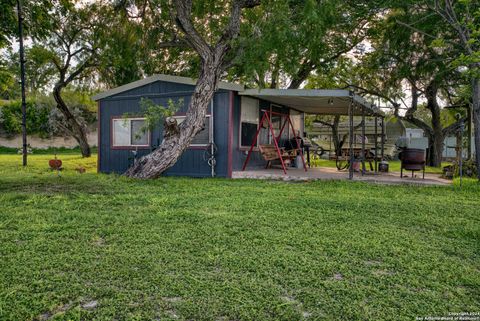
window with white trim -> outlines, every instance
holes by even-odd
[[[212,139],[211,135],[212,135],[210,128],[211,128],[211,122],[212,120],[210,115],[206,115],[204,122],[204,126],[203,129],[201,129],[193,139],[190,145],[191,146],[196,147],[194,146],[199,146],[201,147],[206,146],[210,143]],[[180,124],[184,121],[186,116],[174,116],[174,117],[177,121],[178,124]]]
[[[258,100],[248,97],[241,97],[241,106],[240,129],[240,147],[251,147],[257,131],[259,123],[259,109]],[[258,139],[257,144],[258,146]]]
[[[113,147],[144,147],[149,146],[149,132],[146,128],[146,118],[120,118],[118,119],[113,119],[112,122],[113,143]]]

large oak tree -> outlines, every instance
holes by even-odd
[[[216,2],[215,6],[229,11],[229,15],[221,14],[229,19],[219,19],[219,34],[213,42],[210,38],[212,34],[205,33],[202,29],[203,25],[198,23],[203,16],[200,12],[200,19],[195,19],[192,10],[192,0],[175,0],[171,11],[172,19],[176,24],[175,41],[187,45],[197,53],[200,59],[200,73],[190,102],[187,111],[185,120],[179,125],[174,118],[169,117],[165,118],[163,141],[155,151],[141,158],[125,172],[127,176],[139,178],[155,178],[159,176],[167,169],[174,165],[183,152],[190,144],[194,136],[203,128],[203,124],[209,103],[213,97],[222,74],[226,71],[235,56],[235,52],[232,48],[239,34],[243,9],[256,7],[260,4],[260,0],[234,0],[230,2],[220,3]]]
[[[441,34],[446,35],[445,24],[440,21],[425,4],[414,1],[407,1],[401,2],[391,1],[385,12],[385,18],[374,27],[372,27],[370,40],[372,45],[372,51],[365,55],[356,71],[356,78],[352,83],[360,93],[380,97],[394,107],[395,115],[399,118],[406,121],[423,130],[428,140],[429,154],[428,165],[440,167],[444,145],[444,139],[458,130],[460,122],[451,122],[446,124],[442,119],[442,109],[447,105],[455,105],[465,103],[454,98],[455,93],[463,83],[462,77],[452,63],[454,59],[452,52],[437,47],[437,35]],[[424,117],[423,110],[427,111],[428,117]]]
[[[428,1],[429,8],[439,16],[446,24],[452,32],[453,37],[448,37],[448,34],[442,34],[437,36],[441,43],[451,49],[451,55],[457,57],[454,61],[454,65],[466,67],[464,74],[470,82],[471,90],[471,105],[473,113],[473,120],[475,132],[475,151],[477,170],[477,176],[480,181],[480,2],[477,0],[464,0],[460,1],[448,0],[434,0],[432,4]]]
[[[99,64],[98,41],[106,36],[103,32],[105,28],[102,19],[103,9],[94,4],[80,6],[74,1],[55,2],[51,14],[51,25],[50,34],[36,44],[37,50],[43,49],[44,55],[48,57],[48,62],[55,70],[52,94],[56,102],[56,106],[63,115],[66,122],[65,127],[78,143],[83,157],[91,157],[91,150],[87,138],[87,127],[81,123],[63,97],[63,92],[67,87],[80,82],[91,74]]]

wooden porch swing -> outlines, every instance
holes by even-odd
[[[267,166],[271,161],[275,159],[279,159],[284,173],[286,176],[287,172],[284,159],[292,156],[284,152],[279,146],[279,140],[288,122],[292,132],[295,136],[296,145],[296,149],[294,149],[301,157],[303,165],[305,172],[307,171],[306,165],[303,153],[300,144],[298,137],[295,132],[295,130],[289,114],[285,114],[261,109],[263,115],[257,129],[254,139],[250,148],[248,152],[247,157],[242,167],[242,171],[245,171],[247,165],[250,159],[253,150],[257,142],[260,131],[266,119],[268,121],[268,125],[269,131],[273,140],[274,145],[270,150],[264,146],[263,147],[263,152],[261,147],[260,149],[262,154],[267,162]],[[285,119],[278,135],[278,136],[275,135],[272,123],[269,114],[278,116]]]

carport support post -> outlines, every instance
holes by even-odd
[[[384,118],[382,115],[381,120],[381,160],[384,161],[384,152],[385,134],[385,129]]]
[[[362,107],[361,112],[362,112],[361,117],[362,115],[362,133],[361,150],[361,154],[362,172],[362,176],[364,175],[366,170],[365,165],[365,109],[366,108]]]
[[[353,178],[353,164],[354,160],[353,145],[353,137],[354,133],[353,120],[353,101],[352,101],[349,106],[348,112],[349,120],[349,154],[350,158],[349,175],[349,179],[352,180]]]
[[[378,118],[375,114],[374,121],[375,119],[375,125],[374,129],[375,133],[374,134],[375,138],[375,142],[374,163],[374,171],[375,175],[377,172],[377,168],[378,148]]]

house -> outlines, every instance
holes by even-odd
[[[232,177],[232,171],[240,171],[252,144],[264,110],[269,113],[275,135],[282,133],[279,143],[283,145],[296,135],[304,133],[304,113],[337,113],[348,114],[349,109],[358,116],[361,110],[369,115],[380,115],[379,111],[367,103],[360,97],[347,90],[283,90],[269,89],[261,90],[245,89],[242,85],[220,82],[207,113],[204,129],[193,139],[192,143],[174,166],[166,171],[164,175],[173,175],[199,177]],[[142,99],[149,99],[156,104],[167,106],[169,101],[182,102],[182,106],[174,116],[179,123],[184,119],[196,81],[190,78],[166,75],[155,75],[107,91],[92,97],[98,104],[98,171],[106,173],[123,173],[132,165],[135,159],[151,152],[162,142],[162,123],[151,130],[142,131],[146,121],[142,114]],[[267,127],[262,124],[256,145],[272,143],[272,136]],[[258,167],[266,164],[255,146],[248,167]],[[283,115],[289,115],[293,125],[295,133],[289,127],[282,131],[283,119]],[[215,163],[209,162],[212,144],[216,145]]]

